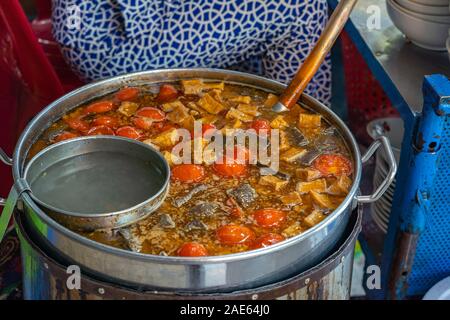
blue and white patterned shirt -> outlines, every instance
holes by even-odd
[[[294,74],[319,37],[328,17],[326,0],[53,0],[53,16],[54,36],[61,45],[63,54],[74,70],[84,79],[89,81],[131,72],[160,68],[181,67],[209,67],[237,69],[263,75],[282,82],[288,82]],[[305,91],[328,104],[331,94],[331,66],[328,58]]]

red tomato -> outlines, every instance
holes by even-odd
[[[87,135],[91,136],[94,135],[114,135],[114,131],[110,128],[106,126],[102,125],[98,125],[100,126],[95,126],[90,129],[87,133]]]
[[[116,135],[129,138],[132,139],[139,139],[141,136],[140,132],[134,127],[130,126],[123,126],[125,127],[120,127],[120,128],[116,130]]]
[[[250,247],[251,249],[255,249],[267,247],[275,244],[285,240],[285,239],[282,235],[271,233],[262,236],[258,238],[252,243]]]
[[[88,105],[83,111],[85,115],[89,114],[98,113],[104,113],[112,110],[113,108],[113,103],[110,101],[101,101]]]
[[[156,122],[165,120],[165,113],[162,111],[156,108],[150,107],[145,107],[140,109],[134,114],[139,117],[143,117],[151,119],[151,120]]]
[[[71,129],[78,131],[85,132],[89,130],[89,124],[85,121],[81,119],[77,118],[66,118],[68,119],[64,119],[64,120]]]
[[[178,92],[174,86],[167,84],[165,84],[160,87],[160,90],[156,98],[157,101],[162,103],[167,102],[168,102],[177,98],[179,93]]]
[[[71,132],[65,131],[55,137],[55,142],[59,142],[65,140],[72,139],[80,136],[79,134]]]
[[[242,146],[234,146],[233,159],[226,158],[226,151],[222,161],[224,163],[214,163],[213,168],[217,173],[225,177],[238,177],[245,176],[247,172],[248,162],[250,158],[250,154],[248,149]],[[238,150],[242,150],[243,157],[242,159],[238,159],[239,154]]]
[[[337,154],[326,154],[318,157],[313,163],[313,167],[319,171],[325,176],[340,176],[344,175],[349,176],[352,172],[352,165],[351,161],[347,158],[341,155]]]
[[[182,164],[180,165],[174,166],[172,169],[172,178],[179,181],[188,183],[201,181],[204,177],[205,175],[205,171],[203,167],[204,166],[192,164]]]
[[[271,129],[269,120],[263,119],[255,119],[251,124],[251,126],[250,127],[256,131],[259,135],[260,130],[267,130],[267,134],[270,134],[270,129]]]
[[[135,99],[138,96],[139,92],[139,88],[127,87],[120,90],[120,91],[116,93],[116,98],[121,101],[127,101]]]
[[[209,254],[208,253],[205,247],[201,244],[194,242],[187,242],[180,246],[178,250],[178,256],[189,257],[195,257],[206,256]]]
[[[246,243],[250,242],[254,240],[255,236],[254,232],[250,229],[246,227],[232,224],[228,224],[221,227],[217,230],[217,237],[222,244],[229,245],[233,245]]]
[[[175,126],[173,124],[164,122],[157,122],[153,124],[153,127],[159,131],[159,132],[163,132],[173,128],[175,128]]]
[[[262,227],[276,227],[280,225],[285,221],[286,217],[286,213],[280,210],[272,209],[261,209],[254,212],[253,216],[257,224]]]
[[[225,163],[219,164],[221,163],[216,163],[214,164],[213,165],[213,169],[219,174],[225,177],[238,177],[245,176],[247,172],[247,165],[245,164],[233,163],[229,164]]]
[[[119,119],[113,116],[103,115],[99,115],[92,121],[92,125],[97,126],[106,126],[112,128],[117,128],[119,124]]]
[[[133,117],[133,122],[135,125],[137,127],[144,130],[149,130],[151,127],[153,123],[153,120],[149,118],[143,117],[135,117],[134,119]]]

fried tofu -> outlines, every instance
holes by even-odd
[[[163,103],[161,106],[161,109],[165,112],[171,112],[175,109],[184,107],[183,103],[181,101],[177,100],[175,100],[175,101],[167,103]]]
[[[284,130],[280,130],[279,133],[279,148],[280,152],[282,152],[288,150],[291,146],[289,142],[289,138],[287,133]]]
[[[191,114],[190,114],[188,109],[182,104],[181,105],[177,105],[174,110],[166,115],[166,118],[170,121],[174,123],[178,124],[185,128],[192,129],[195,120]]]
[[[261,185],[269,186],[273,187],[275,191],[279,191],[288,184],[288,180],[284,180],[272,175],[268,175],[266,176],[261,176],[259,183]]]
[[[190,94],[194,95],[199,94],[202,92],[203,88],[203,81],[200,79],[194,79],[190,80],[181,80],[181,84],[184,92],[186,94]]]
[[[303,194],[314,191],[316,193],[325,193],[327,190],[326,180],[324,179],[320,179],[309,182],[298,182],[295,190],[301,194]]]
[[[251,102],[251,97],[249,96],[237,96],[235,97],[229,98],[228,100],[233,102],[245,104],[250,104]]]
[[[170,152],[166,150],[167,151],[163,151],[162,153],[165,159],[166,159],[170,166],[181,163],[181,159],[177,156]]]
[[[226,107],[220,103],[220,102],[215,99],[208,93],[207,92],[197,103],[200,107],[204,109],[211,114],[217,114],[226,109]]]
[[[253,117],[234,108],[229,108],[231,109],[227,112],[226,117],[228,119],[236,119],[245,122],[249,122],[253,120]]]
[[[128,117],[133,115],[137,110],[139,107],[140,106],[136,103],[127,101],[123,101],[125,102],[122,102],[117,111],[122,114]]]
[[[208,114],[202,117],[203,118],[197,119],[200,121],[204,124],[214,124],[218,119],[219,118],[215,115]]]
[[[283,129],[288,127],[289,125],[285,118],[285,116],[281,115],[279,115],[275,117],[270,123],[271,128],[278,129]]]
[[[297,235],[303,231],[303,229],[299,222],[295,222],[288,227],[282,231],[282,235],[287,238]]]
[[[278,97],[276,95],[269,93],[264,103],[265,108],[272,108],[278,101]]]
[[[315,114],[311,114],[301,113],[299,114],[298,127],[301,128],[320,128],[321,124],[321,115]]]
[[[174,145],[178,142],[179,138],[178,132],[177,129],[173,128],[171,129],[163,132],[151,139],[151,142],[162,148],[172,147]]]
[[[302,203],[302,199],[299,193],[294,191],[286,195],[281,196],[280,199],[283,204],[293,206],[291,205],[296,205]]]
[[[313,191],[310,191],[310,195],[313,202],[316,205],[323,209],[326,209],[333,210],[337,208],[337,206],[335,202],[331,201],[330,197],[326,194],[321,194],[317,192]]]
[[[303,148],[295,147],[291,147],[291,148],[284,152],[280,155],[280,159],[283,161],[289,162],[289,163],[293,162],[299,158],[307,152],[307,150]]]
[[[321,172],[317,170],[313,169],[305,169],[301,168],[296,170],[296,177],[300,178],[301,180],[310,182],[311,181],[321,178],[322,176]]]
[[[166,118],[170,121],[177,124],[181,124],[189,115],[188,109],[182,104],[178,104],[170,113],[167,113]]]
[[[312,227],[316,225],[326,218],[326,214],[325,216],[321,211],[317,210],[315,210],[307,216],[305,217],[304,222],[307,226]]]
[[[341,175],[328,189],[328,193],[335,195],[346,195],[349,191],[352,184],[352,180],[348,177],[344,175]]]
[[[243,104],[239,104],[237,108],[237,110],[238,110],[242,112],[251,116],[256,116],[260,115],[260,112],[258,112],[258,107],[254,105]]]

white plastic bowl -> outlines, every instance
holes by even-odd
[[[387,0],[387,10],[390,17],[399,30],[403,32],[414,44],[426,49],[440,51],[446,51],[446,41],[448,37],[448,31],[450,24],[440,23],[434,22],[416,17],[407,13],[391,0]]]
[[[392,1],[392,5],[396,7],[399,10],[403,11],[408,15],[413,16],[420,19],[429,21],[431,22],[448,24],[450,27],[450,14],[448,15],[443,16],[435,15],[431,15],[422,13],[418,13],[403,7],[402,6],[398,4],[397,0],[389,0]]]
[[[449,4],[449,1],[447,0],[411,0],[409,1],[424,5],[435,6],[444,6]]]
[[[449,2],[448,2],[444,5],[440,6],[426,5],[414,2],[415,1],[407,0],[395,0],[396,3],[403,8],[412,11],[416,13],[428,15],[449,16],[450,16],[449,6]]]
[[[447,52],[448,50],[449,59],[450,61],[450,36],[449,36],[446,42]],[[450,29],[449,30],[450,32]]]

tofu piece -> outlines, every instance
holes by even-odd
[[[269,93],[264,103],[265,108],[272,108],[278,101],[278,97],[276,95]]]
[[[203,80],[199,79],[193,79],[191,80],[182,80],[181,83],[183,90],[185,94],[192,94],[194,95],[202,93],[204,91],[213,89],[218,90],[223,90],[224,88],[224,84],[223,82],[215,83],[217,82],[212,82],[204,83]]]
[[[223,105],[215,99],[208,93],[207,92],[197,103],[197,104],[208,112],[212,114],[217,114],[226,109],[224,105]]]
[[[139,107],[140,106],[136,103],[127,101],[123,101],[125,102],[122,102],[117,111],[122,114],[129,117],[130,116],[131,116],[136,112]]]
[[[259,183],[261,185],[269,186],[273,187],[275,191],[279,191],[289,183],[289,181],[285,180],[283,180],[275,176],[271,175],[266,175],[268,176],[261,176]]]
[[[203,89],[202,84],[203,86],[203,81],[200,79],[194,79],[190,80],[181,80],[181,83],[184,93],[189,95],[190,94],[194,95],[199,94],[201,93]]]
[[[297,159],[299,158],[307,152],[307,150],[303,148],[295,147],[291,147],[291,148],[284,152],[280,155],[280,159],[283,161],[289,162],[289,163],[293,162]]]
[[[258,112],[258,107],[254,105],[243,104],[239,104],[237,108],[237,110],[238,110],[242,112],[251,116],[256,116],[260,115],[260,112]]]
[[[247,96],[237,96],[235,97],[229,98],[229,102],[230,101],[238,103],[249,104],[251,103],[251,97]]]
[[[304,113],[307,111],[298,104],[296,104],[290,109],[289,114],[292,116],[296,118],[300,116],[299,115],[300,113]]]
[[[161,106],[161,109],[165,112],[171,112],[177,108],[180,108],[185,107],[181,101],[177,100],[175,100],[175,101],[167,103],[163,103]]]
[[[321,212],[318,210],[314,210],[314,211],[304,218],[304,222],[307,226],[312,227],[316,225],[326,218],[326,215],[325,215]]]
[[[321,125],[321,115],[316,114],[312,114],[300,113],[298,123],[298,127],[301,128],[319,128]]]
[[[198,120],[202,122],[204,124],[214,124],[218,119],[218,117],[214,115],[208,114],[203,117],[199,119]]]
[[[325,209],[333,210],[337,208],[337,204],[335,202],[331,201],[329,196],[326,194],[321,194],[317,192],[313,191],[310,191],[310,195],[313,202],[315,204],[320,207],[320,208]]]
[[[305,194],[313,191],[317,193],[323,193],[327,191],[326,179],[320,179],[309,182],[298,182],[295,190],[301,194]]]
[[[296,177],[300,178],[301,180],[310,182],[311,181],[321,178],[322,176],[321,172],[317,170],[313,169],[305,169],[301,168],[296,170]]]
[[[181,105],[177,105],[170,113],[167,113],[166,118],[170,121],[177,124],[183,123],[181,122],[186,119],[189,115],[188,109],[182,104]]]
[[[294,191],[286,195],[281,196],[280,199],[283,204],[288,205],[296,205],[302,203],[302,199],[299,193]]]
[[[234,108],[229,108],[231,109],[227,112],[226,117],[228,119],[236,119],[245,122],[249,122],[253,120],[253,117],[238,110]]]
[[[236,129],[238,129],[242,127],[242,121],[241,121],[238,119],[237,118],[231,126],[231,128]]]
[[[169,151],[165,150],[167,151],[163,151],[162,153],[165,159],[166,159],[170,166],[181,163],[181,159],[180,158]]]
[[[223,91],[224,89],[224,82],[206,82],[208,83],[204,83],[203,86],[204,90],[214,90]]]
[[[348,177],[344,175],[341,175],[328,189],[328,193],[335,195],[346,195],[349,191],[351,187],[352,184],[352,180]]]
[[[168,130],[161,133],[155,137],[150,140],[161,148],[173,147],[171,146],[175,145],[178,142],[179,138],[178,132],[176,128],[175,128]]]
[[[300,223],[298,222],[296,222],[294,223],[282,231],[282,235],[287,238],[292,237],[297,235],[303,231],[303,229]]]
[[[291,146],[289,142],[289,137],[285,130],[280,130],[279,133],[279,148],[280,152],[283,152],[291,148]]]
[[[271,128],[278,129],[284,129],[288,127],[289,125],[285,118],[285,116],[281,115],[279,115],[275,117],[270,123]]]

